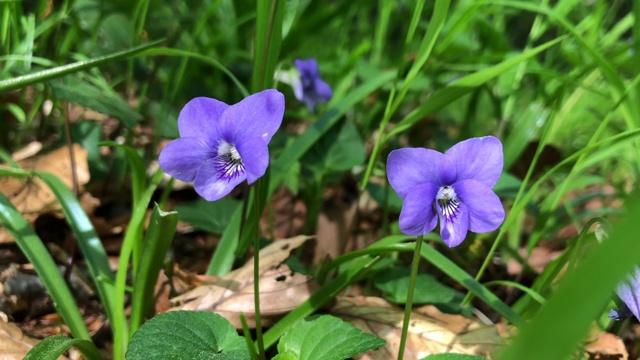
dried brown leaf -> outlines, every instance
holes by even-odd
[[[0,313],[0,360],[18,360],[23,359],[26,355],[39,341],[25,336],[21,330],[13,323],[9,323],[5,314]],[[61,357],[58,359],[66,359],[66,357]]]
[[[452,352],[458,353],[484,356],[490,358],[503,343],[502,339],[495,327],[483,325],[475,321],[458,317],[454,317],[435,315],[437,310],[431,309],[426,313],[423,308],[422,313],[413,312],[411,319],[405,352],[405,359],[420,359],[428,355]],[[402,324],[404,313],[403,309],[390,304],[382,299],[374,297],[341,297],[330,312],[351,323],[363,331],[373,334],[386,340],[387,344],[384,348],[373,350],[361,355],[360,359],[389,359],[397,357],[400,341]]]
[[[0,177],[0,192],[7,196],[21,213],[30,221],[34,221],[38,214],[45,212],[60,209],[53,192],[39,179],[20,179],[13,177]],[[65,146],[43,155],[30,157],[18,162],[21,168],[28,170],[34,170],[50,172],[60,178],[64,184],[71,188],[73,187],[71,159],[69,153],[69,148]],[[75,170],[79,186],[83,186],[89,181],[90,177],[87,160],[87,151],[78,144],[74,144]],[[0,243],[9,243],[13,241],[5,229],[0,227]]]
[[[319,287],[312,277],[292,272],[286,265],[282,264],[289,256],[291,252],[311,238],[307,236],[298,236],[290,239],[276,241],[260,251],[260,295],[262,322],[262,326],[269,326],[311,296]],[[239,318],[240,312],[245,315],[250,327],[255,327],[255,318],[253,280],[253,260],[213,282],[200,286],[172,300],[180,304],[171,310],[206,310],[218,313],[224,316],[238,328],[242,328]]]
[[[585,351],[589,359],[608,360],[628,360],[629,356],[623,341],[618,337],[610,333],[599,333],[596,339],[585,346]]]

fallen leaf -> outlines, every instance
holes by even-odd
[[[25,217],[28,221],[33,222],[39,214],[60,209],[55,196],[42,180],[35,178],[0,177],[0,190]],[[59,177],[68,188],[73,188],[72,163],[69,153],[69,148],[65,146],[43,155],[33,156],[18,162],[21,168],[28,170],[46,171]],[[77,176],[78,184],[81,187],[89,182],[90,176],[87,160],[87,151],[78,144],[74,144],[75,172]],[[0,226],[0,243],[10,243],[14,241],[4,228]]]
[[[453,352],[462,354],[477,355],[489,358],[502,346],[503,342],[496,327],[484,325],[469,319],[465,320],[461,317],[439,316],[433,316],[437,310],[431,308],[427,313],[423,308],[422,313],[412,312],[407,338],[407,344],[405,350],[405,359],[420,359],[429,355]],[[358,359],[389,359],[397,357],[400,341],[404,310],[376,297],[341,297],[330,311],[334,315],[338,316],[362,330],[373,334],[386,340],[388,344],[383,348],[373,350],[361,355]]]
[[[39,341],[25,336],[19,328],[14,324],[8,322],[7,317],[4,313],[0,313],[0,349],[3,349],[0,353],[0,360],[18,360],[23,359],[26,355]],[[66,359],[66,357],[61,357],[58,359]]]
[[[591,360],[628,360],[629,356],[623,341],[618,337],[610,333],[604,333],[600,332],[594,341],[588,343],[585,347],[586,356]]]
[[[310,297],[319,287],[316,281],[310,276],[294,273],[283,263],[290,255],[290,253],[312,237],[298,236],[290,239],[275,241],[260,251],[260,298],[262,321],[262,326],[269,326]],[[224,315],[236,328],[241,328],[240,313],[244,314],[250,327],[255,327],[255,316],[253,282],[253,259],[242,267],[216,280],[201,286],[173,299],[172,302],[181,304],[170,310],[206,310]]]

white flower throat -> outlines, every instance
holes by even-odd
[[[441,186],[436,196],[436,200],[442,210],[442,214],[448,219],[450,219],[456,215],[460,202],[454,189],[450,186]]]
[[[237,150],[235,146],[223,140],[220,143],[217,150],[217,155],[215,159],[217,163],[221,178],[222,177],[232,178],[244,171],[244,166],[242,158]]]

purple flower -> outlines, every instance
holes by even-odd
[[[295,61],[295,65],[300,74],[300,79],[294,79],[292,86],[296,98],[306,104],[310,112],[314,112],[316,104],[320,102],[328,102],[332,97],[332,91],[328,84],[321,79],[317,63],[315,59],[302,60],[296,59]]]
[[[170,142],[160,153],[159,162],[162,169],[171,176],[186,182],[194,182],[195,191],[206,200],[211,201],[217,200],[229,194],[235,187],[246,179],[250,185],[265,174],[269,162],[268,143],[281,124],[284,111],[284,96],[276,90],[270,89],[247,97],[238,103],[231,106],[212,98],[198,97],[189,101],[181,111],[178,120],[179,133],[181,137]]]
[[[616,292],[622,302],[619,309],[610,311],[609,318],[617,320],[621,320],[629,318],[633,315],[638,319],[640,319],[640,268],[635,267],[634,272],[617,287]]]
[[[387,171],[390,184],[404,201],[399,220],[400,228],[403,233],[414,236],[427,234],[435,228],[438,214],[440,220],[440,233],[443,240],[449,247],[457,246],[464,240],[468,230],[479,233],[493,231],[501,225],[505,216],[504,210],[499,198],[492,190],[502,172],[503,162],[502,144],[495,136],[469,139],[456,144],[443,154],[437,151],[423,148],[405,148],[392,151],[387,159]]]

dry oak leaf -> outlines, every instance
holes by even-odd
[[[629,356],[624,343],[621,338],[610,333],[599,332],[596,339],[586,345],[584,349],[588,359],[599,360],[628,360]]]
[[[5,314],[0,312],[0,360],[18,360],[23,359],[26,355],[39,341],[35,339],[32,339],[24,335],[20,329],[14,323],[9,323]],[[61,357],[58,359],[66,359],[66,357]]]
[[[38,214],[59,209],[59,205],[53,193],[40,178],[28,178],[0,177],[0,190],[29,221],[34,221]],[[71,188],[73,187],[72,164],[69,148],[65,146],[43,155],[33,156],[18,162],[21,168],[28,170],[46,171],[55,175],[61,179],[64,184]],[[75,172],[80,187],[88,183],[90,176],[87,160],[87,151],[77,144],[73,144],[73,149],[75,161]],[[0,228],[0,243],[14,242],[4,228]]]
[[[299,236],[283,240],[277,240],[260,251],[260,298],[262,326],[270,326],[301,303],[308,299],[319,287],[315,279],[310,276],[294,273],[283,263],[290,255],[290,253],[312,237],[306,236]],[[172,302],[181,304],[170,310],[205,310],[217,313],[225,317],[237,328],[242,328],[240,320],[240,313],[244,314],[250,327],[255,327],[255,316],[253,282],[253,259],[242,267],[210,283],[198,287],[182,295],[172,299]]]
[[[429,310],[430,315],[426,315],[413,311],[411,318],[405,352],[405,360],[420,359],[432,354],[455,353],[483,356],[489,358],[504,344],[496,327],[484,325],[472,320],[465,321],[458,319],[453,321],[447,316],[433,318],[434,310]],[[385,347],[362,354],[358,359],[374,359],[379,360],[396,358],[398,352],[404,313],[403,309],[390,304],[380,297],[339,297],[337,303],[330,311],[334,315],[341,317],[344,321],[348,321],[361,330],[375,335],[386,340],[387,344]],[[465,323],[464,327],[459,325]]]

